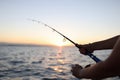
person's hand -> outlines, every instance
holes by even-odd
[[[75,76],[77,78],[81,79],[82,78],[81,74],[83,69],[85,69],[92,66],[91,64],[86,65],[84,68],[78,64],[74,64],[76,65],[73,65],[71,71],[73,76]]]
[[[80,47],[82,48],[79,48],[80,53],[85,54],[83,55],[87,55],[87,49],[83,48],[85,47]]]
[[[92,46],[90,45],[92,44],[88,44],[84,45],[78,45],[78,46],[80,53],[85,54],[83,55],[87,55],[88,51],[89,53],[93,53],[94,50]]]
[[[80,65],[76,64],[74,66],[73,64],[71,71],[74,76],[78,78],[80,78],[79,74],[80,74],[81,69],[83,69]]]

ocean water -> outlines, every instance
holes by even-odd
[[[0,46],[0,80],[89,80],[87,79],[78,79],[73,76],[72,75],[70,71],[71,69],[71,65],[74,64],[79,64],[83,66],[83,67],[88,64],[94,64],[95,62],[87,56],[81,55],[78,50],[77,48],[73,47],[60,47],[42,46]],[[94,54],[101,59],[104,60],[110,55],[111,51],[112,50],[104,50],[100,51],[95,51]],[[118,77],[113,77],[115,78],[109,78],[104,80],[120,80]]]

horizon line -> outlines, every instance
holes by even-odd
[[[50,46],[61,47],[53,44],[42,44],[30,43],[19,43],[7,42],[0,42],[0,46]],[[63,45],[64,47],[69,46],[74,46],[72,45]]]

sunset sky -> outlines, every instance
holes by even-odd
[[[39,20],[49,25],[62,33],[77,43],[84,44],[93,42],[109,38],[114,36],[120,34],[120,0],[0,0],[0,42],[20,43],[38,44],[53,45],[60,45],[64,44],[69,45],[73,44],[67,41],[63,43],[63,37],[60,36],[60,35],[41,24],[36,23],[29,20],[27,19],[34,19]]]

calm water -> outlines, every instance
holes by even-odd
[[[79,54],[78,49],[74,47],[63,47],[65,48],[57,47],[50,47],[44,46],[38,47],[34,47],[16,46],[0,46],[0,80],[80,80],[72,76],[70,71],[71,69],[71,64],[75,64],[77,63],[83,66],[83,67],[86,65],[91,63],[92,64],[95,62],[92,60],[87,56],[86,56]],[[103,60],[106,59],[111,51],[112,50],[109,50],[105,51],[96,51],[95,54],[97,56]],[[114,78],[106,79],[109,80],[118,80],[120,79],[116,77]],[[80,79],[83,80],[87,80],[85,79]]]

